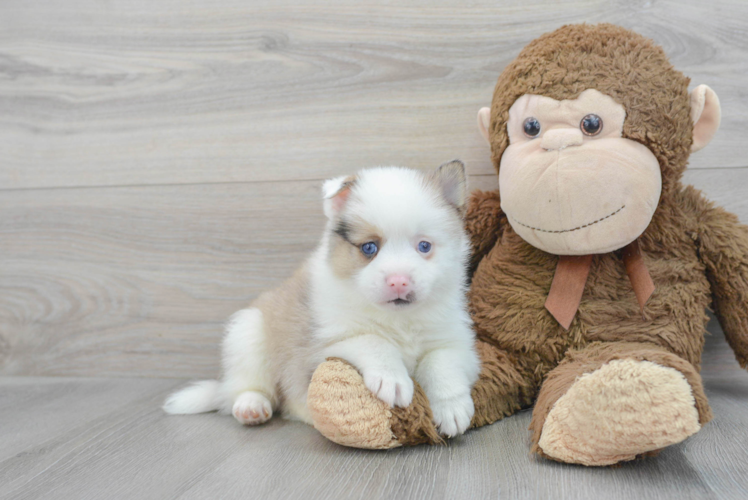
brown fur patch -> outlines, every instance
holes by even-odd
[[[502,228],[508,224],[507,217],[501,209],[499,191],[486,192],[477,190],[471,194],[465,213],[465,228],[470,237],[472,250],[469,271],[471,277],[480,261],[496,243]]]
[[[695,227],[690,234],[695,241],[700,259],[706,267],[706,274],[712,289],[712,306],[724,331],[726,338],[742,368],[748,369],[748,227],[739,223],[737,217],[705,199],[700,192],[689,185],[682,194],[683,202],[695,217]]]
[[[304,264],[287,280],[275,289],[263,293],[250,305],[259,309],[262,313],[267,360],[275,381],[281,379],[280,374],[284,373],[288,377],[290,365],[296,367],[310,356],[309,351],[311,320],[309,304],[309,276],[307,264]],[[311,374],[304,374],[299,370],[293,371],[296,383],[301,387]],[[307,413],[305,408],[292,408],[295,413],[301,415]],[[276,391],[272,398],[275,404],[277,397],[282,397],[282,391]]]
[[[275,352],[271,355],[271,359],[278,359],[277,352],[288,350],[288,345],[305,345],[306,341],[301,339],[308,337],[310,320],[308,299],[309,293],[309,277],[306,263],[296,271],[292,277],[288,279],[275,289],[262,294],[251,304],[262,311],[264,327],[271,333],[267,338],[269,346]]]
[[[332,237],[330,244],[328,259],[331,264],[332,269],[336,276],[342,279],[349,279],[358,271],[366,266],[371,261],[361,253],[360,248],[339,237]]]
[[[404,446],[408,446],[420,444],[443,444],[444,441],[439,434],[434,423],[428,399],[420,385],[414,379],[414,395],[411,404],[406,408],[395,407],[391,409],[390,426],[399,443]]]
[[[376,254],[371,257],[364,255],[361,250],[361,245],[368,242],[375,242],[380,249],[384,239],[379,229],[361,218],[343,216],[338,221],[331,237],[329,249],[328,258],[334,273],[341,279],[349,279],[358,271],[363,268],[376,258]]]
[[[479,379],[472,389],[472,396],[475,407],[475,413],[471,423],[471,427],[478,427],[492,423],[500,419],[513,414],[519,410],[531,406],[535,395],[535,389],[530,381],[523,377],[516,364],[516,360],[511,359],[504,351],[486,342],[478,342],[476,347],[481,360],[482,368]]]

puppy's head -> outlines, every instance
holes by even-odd
[[[463,227],[462,215],[467,193],[464,163],[454,160],[429,173],[398,167],[386,167],[363,170],[355,176],[338,178],[327,181],[324,186],[324,210],[329,220],[328,264],[337,278],[349,282],[364,299],[382,308],[404,310],[432,300],[440,294],[464,285],[465,264],[469,249]]]

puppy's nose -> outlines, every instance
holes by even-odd
[[[544,132],[541,142],[541,148],[548,150],[560,150],[572,146],[577,146],[583,144],[583,135],[581,129],[571,128],[562,128],[560,129],[554,129]]]
[[[407,276],[399,275],[391,275],[386,278],[386,285],[389,287],[399,295],[406,294],[410,291],[410,280]]]

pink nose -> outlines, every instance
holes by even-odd
[[[408,277],[400,275],[392,275],[386,278],[386,285],[389,287],[399,295],[408,293],[410,285],[410,281]]]

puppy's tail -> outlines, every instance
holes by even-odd
[[[193,384],[169,396],[162,407],[165,412],[171,414],[193,414],[213,411],[220,409],[221,405],[218,397],[220,384],[217,380],[205,380]]]

